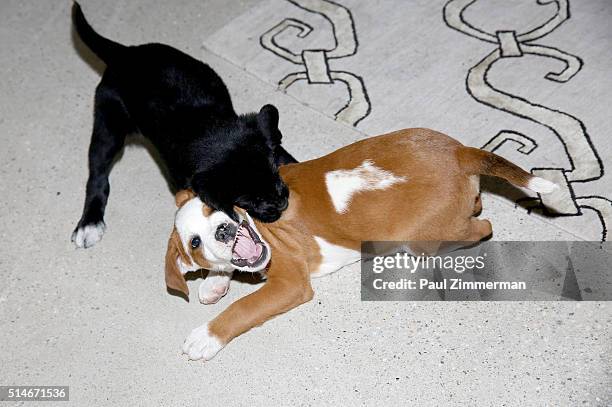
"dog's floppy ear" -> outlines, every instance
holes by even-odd
[[[187,201],[195,197],[196,195],[192,190],[188,189],[184,189],[178,191],[175,196],[175,201],[178,208],[182,207]]]
[[[167,251],[165,259],[165,279],[167,287],[180,292],[187,296],[189,295],[189,290],[184,277],[179,267],[178,261],[183,261],[188,264],[192,264],[185,252],[176,228],[174,227],[169,239]]]
[[[273,149],[278,146],[281,142],[282,135],[278,128],[279,120],[279,112],[275,106],[268,104],[262,107],[257,116],[257,123],[260,130],[265,137],[268,144]]]

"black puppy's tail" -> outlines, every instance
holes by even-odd
[[[108,65],[119,59],[127,47],[103,37],[96,32],[87,21],[79,4],[75,1],[72,8],[72,21],[76,31],[83,42],[101,59]]]

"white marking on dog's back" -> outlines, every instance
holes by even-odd
[[[314,236],[314,238],[319,247],[322,259],[318,269],[311,273],[311,277],[320,277],[334,272],[345,266],[360,260],[360,252],[337,245],[333,244],[318,236]]]
[[[399,177],[388,171],[375,166],[373,162],[369,160],[365,160],[361,165],[351,170],[336,170],[328,172],[325,176],[325,180],[327,189],[337,213],[345,213],[354,194],[361,191],[385,189],[397,183],[406,181],[406,177]]]

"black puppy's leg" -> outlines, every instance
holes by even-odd
[[[278,146],[275,150],[275,162],[277,166],[279,166],[292,163],[297,163],[298,161],[289,153],[281,146]]]
[[[104,214],[110,189],[108,178],[115,156],[123,147],[126,135],[133,130],[129,117],[119,97],[113,89],[105,85],[103,81],[96,90],[94,120],[94,125],[89,152],[89,177],[87,182],[85,202],[82,216],[72,235],[72,240],[77,247],[86,248],[91,247],[101,239],[105,229]]]

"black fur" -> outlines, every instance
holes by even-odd
[[[204,202],[236,219],[232,206],[237,205],[246,209],[255,217],[265,222],[277,220],[287,205],[288,190],[278,174],[278,166],[296,161],[281,145],[281,134],[278,128],[278,111],[273,105],[266,105],[257,113],[238,115],[234,111],[229,93],[221,78],[207,65],[169,46],[161,44],[148,44],[137,46],[125,46],[109,40],[96,33],[86,20],[76,1],[73,6],[73,24],[81,40],[106,63],[107,67],[96,90],[94,123],[89,155],[89,173],[84,210],[77,229],[102,222],[109,192],[108,178],[113,159],[122,148],[127,133],[139,132],[152,142],[167,165],[169,173],[176,188],[192,188]]]

